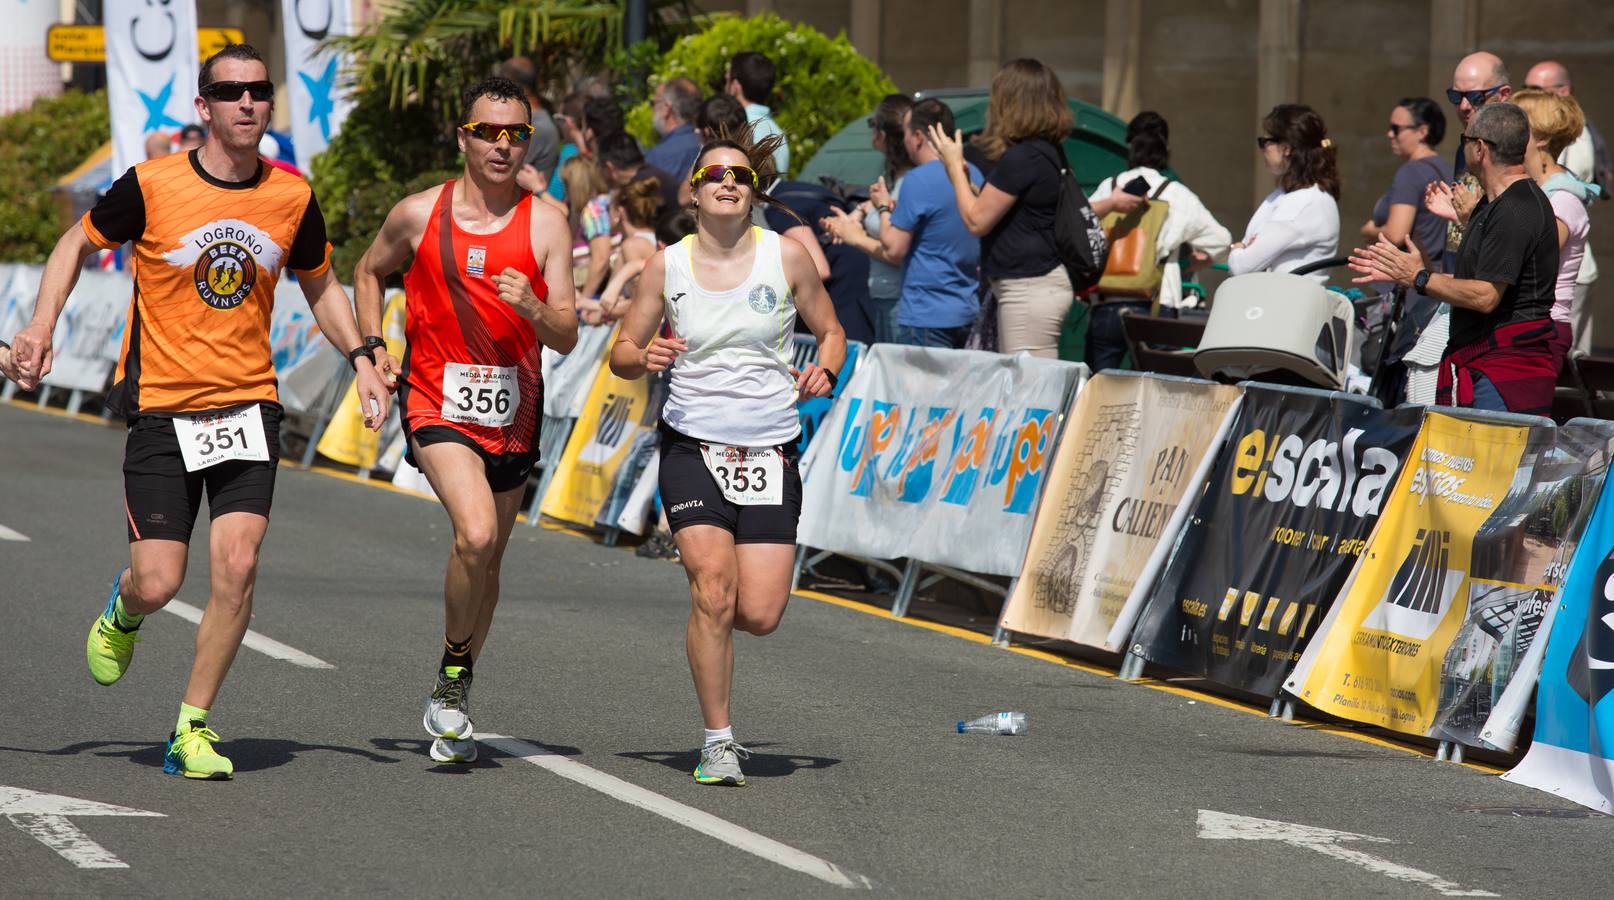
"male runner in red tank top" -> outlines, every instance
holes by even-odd
[[[415,258],[405,278],[407,348],[401,370],[378,336],[365,341],[376,349],[377,366],[398,390],[410,461],[422,469],[450,516],[455,537],[445,581],[445,648],[422,723],[435,739],[429,754],[439,762],[470,762],[477,758],[468,695],[474,662],[487,636],[498,597],[500,565],[529,476],[537,462],[542,414],[541,350],[545,345],[569,353],[578,340],[571,274],[571,234],[564,214],[519,187],[516,178],[532,130],[525,91],[506,79],[490,77],[465,93],[458,142],[466,160],[463,177],[405,198],[394,207],[355,271],[355,295],[360,328],[369,336],[381,332],[383,282],[412,252]]]

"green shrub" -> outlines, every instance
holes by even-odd
[[[86,93],[71,91],[58,97],[38,99],[27,109],[0,118],[0,197],[6,198],[0,205],[0,262],[43,263],[61,234],[54,197],[49,188],[110,139],[109,113],[105,92]]]
[[[665,55],[649,81],[650,89],[670,78],[687,77],[708,92],[721,89],[720,81],[730,58],[740,51],[761,52],[777,65],[778,74],[771,99],[772,115],[789,137],[792,170],[799,171],[825,141],[851,121],[867,115],[883,96],[897,89],[883,71],[860,55],[843,33],[833,39],[808,26],[788,22],[773,14],[746,18],[730,16],[715,17],[706,31],[680,39]],[[643,143],[655,143],[650,104],[646,101],[629,110],[628,127]]]
[[[358,92],[355,107],[327,148],[312,160],[311,181],[326,221],[334,271],[344,284],[350,284],[356,263],[380,229],[391,207],[404,197],[463,172],[454,134],[437,121],[437,111],[423,105],[392,108],[382,91]]]

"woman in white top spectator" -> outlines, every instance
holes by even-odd
[[[1156,242],[1157,258],[1166,264],[1158,295],[1161,310],[1174,310],[1185,305],[1182,290],[1183,267],[1172,264],[1186,247],[1190,254],[1186,268],[1190,272],[1220,259],[1228,250],[1232,239],[1229,230],[1215,219],[1197,195],[1184,184],[1164,174],[1169,165],[1169,126],[1165,119],[1154,111],[1144,111],[1135,116],[1127,126],[1128,169],[1100,182],[1089,199],[1096,205],[1111,196],[1118,186],[1125,186],[1140,178],[1147,184],[1146,197],[1153,197],[1160,188],[1159,199],[1169,206]]]
[[[1529,119],[1530,141],[1526,151],[1525,169],[1546,194],[1554,213],[1560,251],[1554,303],[1549,315],[1558,332],[1554,351],[1560,356],[1573,346],[1571,311],[1589,235],[1588,205],[1600,194],[1600,187],[1580,181],[1558,161],[1565,148],[1574,142],[1586,125],[1579,103],[1573,97],[1540,90],[1526,90],[1514,94],[1510,100],[1524,111]]]
[[[1338,256],[1339,222],[1337,200],[1340,189],[1336,152],[1321,115],[1304,105],[1280,104],[1263,119],[1263,132],[1255,141],[1278,187],[1263,200],[1247,226],[1243,239],[1233,245],[1227,262],[1233,276],[1261,271],[1288,272],[1305,265]],[[1320,283],[1328,281],[1326,271],[1310,275]]]

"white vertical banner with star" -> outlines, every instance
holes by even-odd
[[[354,28],[352,0],[281,0],[288,73],[287,84],[291,101],[291,125],[297,165],[306,172],[314,156],[323,151],[353,106],[346,87],[340,80],[343,59],[334,52],[317,52],[318,43],[328,36],[353,34]]]
[[[115,177],[145,158],[144,141],[147,134],[157,130],[171,135],[185,124],[198,121],[194,105],[199,65],[195,0],[129,0],[104,4],[106,60]]]

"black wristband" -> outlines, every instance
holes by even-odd
[[[351,350],[347,354],[347,358],[354,370],[357,369],[356,362],[358,358],[363,357],[368,358],[374,366],[374,351],[370,346],[362,345]]]
[[[386,349],[386,342],[384,338],[374,335],[364,336],[363,342],[365,347],[373,349]]]
[[[837,373],[826,368],[824,371],[830,383],[832,392],[838,387],[838,377]]]

